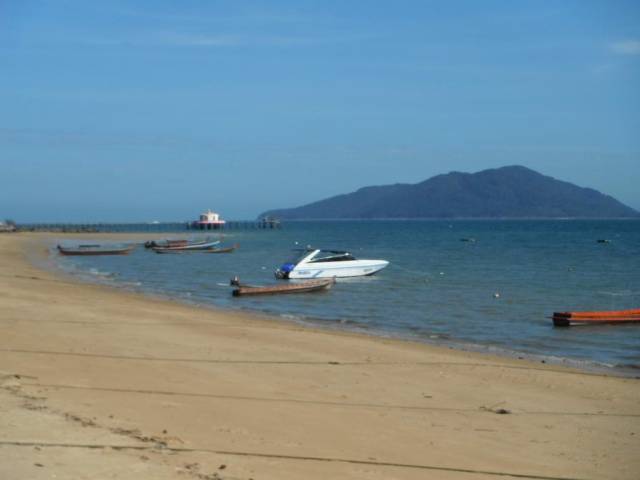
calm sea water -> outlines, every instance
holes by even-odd
[[[598,310],[640,308],[640,221],[357,221],[349,222],[289,222],[280,230],[250,230],[225,232],[224,243],[240,243],[240,250],[228,255],[159,255],[140,247],[128,257],[57,257],[56,262],[68,272],[142,291],[163,294],[189,302],[272,313],[296,321],[455,346],[511,354],[525,354],[560,361],[564,359],[627,368],[640,368],[640,325],[553,328],[549,316],[558,310]],[[238,274],[244,283],[261,284],[275,282],[273,271],[290,256],[292,247],[309,245],[351,251],[356,257],[388,259],[392,265],[375,276],[342,280],[328,293],[248,298],[232,298],[228,280]],[[173,235],[159,234],[159,238],[186,236],[184,231]],[[462,238],[473,238],[476,242],[463,242]],[[597,239],[608,239],[611,243],[598,243]]]

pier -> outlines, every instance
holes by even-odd
[[[193,223],[187,224],[187,229],[198,230],[235,230],[258,229],[280,229],[282,225],[279,219],[266,218],[255,221],[226,221],[223,225],[217,224],[217,225]]]
[[[17,231],[34,232],[84,233],[130,232],[135,233],[171,232],[211,230],[220,231],[253,230],[270,230],[282,228],[282,223],[277,219],[262,219],[258,220],[235,220],[227,221],[221,225],[201,225],[190,222],[135,223],[25,223],[16,225]]]

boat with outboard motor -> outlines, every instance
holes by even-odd
[[[282,265],[275,273],[276,278],[281,279],[342,278],[346,277],[367,276],[374,274],[387,266],[389,262],[384,260],[357,259],[351,253],[344,251],[307,248],[306,249],[296,250],[297,254],[294,258]]]

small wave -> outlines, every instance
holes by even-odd
[[[95,276],[108,278],[112,278],[116,276],[116,274],[111,272],[104,272],[99,270],[95,268],[91,268],[90,270],[89,268],[89,273]]]
[[[615,369],[616,368],[623,370],[630,370],[635,372],[640,371],[640,364],[620,363],[615,365]]]
[[[640,295],[640,291],[635,291],[637,292],[627,290],[624,290],[615,292],[617,291],[612,292],[606,291],[601,291],[595,292],[600,295],[613,296],[636,296]]]
[[[340,319],[336,322],[342,325],[356,325],[360,327],[361,328],[369,328],[369,326],[365,324],[363,324],[355,320],[347,319],[342,318],[344,319]]]
[[[333,318],[311,317],[299,314],[284,313],[277,315],[281,318],[289,321],[302,322],[309,325],[334,325],[349,326],[353,327],[356,326],[360,328],[369,328],[368,326],[355,320],[342,318]]]
[[[470,351],[484,353],[490,353],[495,355],[528,360],[534,362],[538,362],[543,364],[560,365],[592,372],[610,372],[619,366],[607,362],[553,355],[546,355],[523,350],[516,350],[503,346],[492,344],[484,344],[457,340],[448,342],[453,348]]]
[[[280,314],[279,316],[282,318],[289,320],[301,320],[305,319],[305,317],[300,315],[286,314]]]

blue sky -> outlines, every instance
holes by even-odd
[[[598,189],[640,210],[640,3],[636,1],[398,1],[390,2],[348,1],[140,1],[116,2],[0,0],[0,216],[23,221],[114,221],[185,220],[210,207],[233,219],[252,218],[265,209],[298,205],[373,184],[414,183],[445,171],[474,171],[517,163],[558,178]]]

